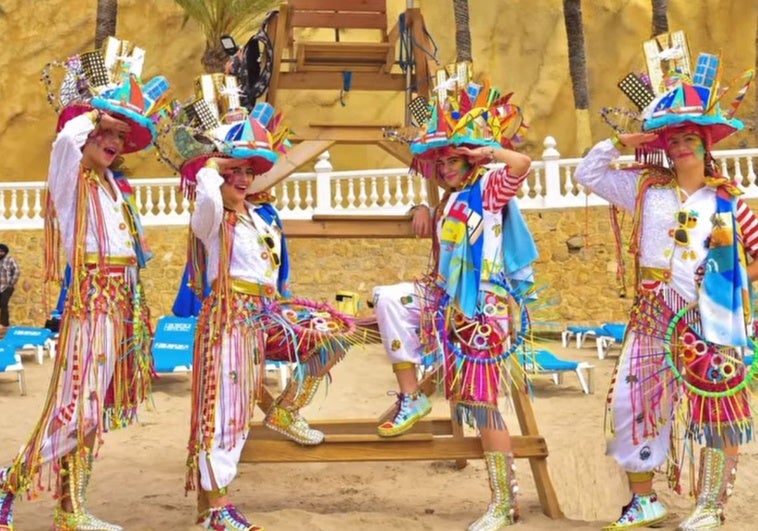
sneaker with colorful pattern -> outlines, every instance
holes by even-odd
[[[270,429],[278,432],[290,439],[302,445],[318,445],[324,441],[324,433],[318,430],[311,428],[305,418],[300,415],[298,410],[293,409],[277,405],[273,405],[265,417],[263,424]]]
[[[396,409],[392,419],[385,422],[378,427],[378,434],[382,437],[392,437],[400,435],[410,430],[418,421],[431,412],[432,406],[430,401],[426,395],[419,391],[412,393],[401,393],[389,392],[397,396]]]
[[[263,531],[262,527],[250,524],[242,513],[238,511],[234,505],[229,504],[222,507],[213,507],[204,512],[200,517],[198,523],[205,529],[216,531]]]
[[[657,495],[654,491],[644,495],[634,493],[631,502],[622,509],[622,513],[618,520],[603,528],[605,531],[636,528],[641,527],[656,527],[662,525],[668,517],[667,510],[658,499]]]

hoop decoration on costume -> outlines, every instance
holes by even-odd
[[[486,78],[482,84],[473,82],[470,62],[461,62],[437,71],[433,98],[431,102],[419,97],[410,102],[409,107],[413,121],[420,127],[406,127],[399,130],[384,131],[385,137],[409,143],[413,158],[411,169],[426,178],[434,178],[436,171],[435,161],[440,149],[452,147],[474,147],[489,146],[494,148],[507,147],[520,140],[519,135],[528,127],[524,122],[520,107],[509,101],[513,93],[503,95],[499,89],[492,87]]]
[[[707,342],[701,336],[699,321],[685,321],[686,316],[694,308],[690,305],[679,310],[670,321],[666,330],[663,343],[666,361],[676,380],[684,386],[687,392],[702,398],[714,398],[727,399],[748,388],[758,372],[758,356],[754,356],[750,365],[746,365],[742,359],[734,355],[734,349]],[[758,350],[758,342],[753,338],[749,338],[753,353]]]
[[[94,109],[106,112],[128,122],[131,127],[126,137],[122,154],[140,151],[148,147],[155,141],[157,134],[156,124],[167,109],[169,85],[165,77],[157,76],[142,84],[141,76],[145,55],[144,50],[127,41],[109,37],[102,49],[72,56],[65,60],[48,63],[43,70],[41,79],[46,88],[48,101],[59,115],[58,132],[72,118]],[[57,94],[53,88],[53,68],[62,68],[65,72]]]
[[[443,296],[436,314],[436,327],[444,339],[445,351],[453,355],[459,364],[464,361],[478,365],[488,365],[501,364],[510,358],[512,354],[520,350],[529,332],[530,320],[526,299],[505,282],[492,281],[506,292],[516,311],[511,311],[508,304],[503,304],[502,299],[491,293],[482,293],[481,310],[473,319],[467,317],[448,303],[449,295]],[[514,328],[514,323],[518,325],[518,329]],[[518,321],[513,317],[516,313]]]
[[[161,130],[156,143],[162,161],[181,175],[181,188],[188,197],[193,197],[197,173],[211,156],[250,160],[256,176],[268,171],[288,145],[289,129],[280,126],[281,114],[275,113],[273,107],[265,102],[257,102],[250,113],[241,103],[241,93],[236,76],[221,74],[205,74],[195,80],[195,96],[185,103],[174,102],[173,120]]]
[[[301,299],[291,299],[273,303],[271,310],[264,319],[269,321],[266,325],[267,332],[266,349],[266,360],[294,362],[306,360],[323,348],[334,350],[344,350],[345,345],[354,343],[351,338],[357,330],[353,320],[327,304]]]
[[[723,83],[721,59],[717,54],[700,53],[693,66],[686,37],[682,31],[659,35],[643,44],[643,48],[647,66],[647,74],[629,74],[617,85],[637,107],[639,112],[616,108],[606,108],[601,111],[604,120],[617,132],[631,132],[640,123],[642,131],[658,133],[687,125],[698,126],[707,137],[708,148],[744,127],[734,116],[754,78],[754,69],[745,70],[729,87]],[[658,163],[665,146],[665,138],[659,138],[642,146],[638,154],[639,161]],[[620,124],[616,118],[622,118],[628,123]]]

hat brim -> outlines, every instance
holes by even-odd
[[[153,143],[157,135],[155,125],[151,119],[130,108],[125,107],[118,102],[97,97],[91,99],[91,105],[95,108],[111,114],[120,119],[122,119],[130,124],[130,130],[125,139],[124,146],[122,153],[125,154],[137,152],[147,148]]]
[[[261,156],[245,157],[231,157],[228,153],[216,152],[196,157],[185,162],[181,168],[181,178],[183,185],[196,183],[197,178],[197,174],[205,165],[209,158],[233,158],[241,160],[248,160],[252,163],[250,165],[255,175],[260,175],[265,173],[271,169],[276,158],[275,153],[273,161]]]
[[[459,137],[457,138],[449,138],[442,141],[434,140],[430,142],[418,142],[414,148],[414,143],[411,143],[411,153],[414,155],[411,164],[411,169],[426,179],[433,179],[436,175],[436,160],[444,155],[445,150],[451,148],[468,147],[472,148],[485,147],[491,147],[497,149],[503,146],[496,141],[489,139],[485,140],[481,139],[472,139],[468,137]]]
[[[666,142],[660,133],[689,125],[695,125],[702,128],[707,129],[710,139],[711,146],[738,131],[743,129],[743,123],[737,119],[727,119],[721,116],[707,115],[696,116],[688,115],[679,115],[673,113],[650,119],[644,121],[642,131],[659,134],[658,138],[645,144],[645,146],[662,149],[666,150]]]

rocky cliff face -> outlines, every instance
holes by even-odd
[[[522,148],[533,156],[539,156],[545,135],[553,135],[563,156],[578,156],[587,146],[577,146],[562,4],[556,0],[470,0],[470,12],[475,70],[487,72],[495,85],[515,93],[514,100],[522,105],[531,127]],[[3,0],[0,4],[0,72],[0,142],[4,155],[0,160],[0,181],[44,180],[56,117],[45,100],[39,77],[46,62],[93,48],[96,4],[95,0]],[[643,70],[641,43],[649,36],[651,24],[650,0],[588,0],[583,5],[591,105],[592,138],[598,140],[609,132],[597,113],[604,106],[627,105],[627,100],[614,86],[627,72]],[[177,97],[185,98],[191,91],[193,78],[198,75],[205,40],[193,21],[183,25],[182,11],[170,0],[120,0],[117,36],[136,42],[147,51],[145,78],[160,73],[168,76]],[[727,80],[755,63],[757,4],[754,0],[669,0],[669,25],[672,30],[683,29],[688,33],[692,53],[722,51]],[[403,119],[403,95],[350,93],[343,108],[335,91],[288,93],[278,100],[287,120],[295,126],[309,122],[343,122],[384,123]],[[437,55],[442,65],[455,59],[453,9],[450,0],[415,0],[438,47]],[[373,146],[334,147],[332,159],[337,169],[397,166],[397,162]],[[138,176],[157,176],[171,173],[151,153],[132,156],[128,164]],[[733,136],[725,147],[745,143],[756,145],[752,131]],[[756,100],[751,92],[739,113],[744,119],[753,115]],[[405,5],[405,0],[388,0],[392,22]]]

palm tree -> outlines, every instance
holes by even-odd
[[[663,34],[668,33],[669,29],[668,27],[667,10],[667,0],[652,0],[652,37]]]
[[[453,0],[454,15],[456,34],[455,33],[456,53],[456,62],[472,61],[472,53],[471,38],[469,22],[469,9],[468,0]]]
[[[95,41],[95,48],[98,50],[109,36],[115,36],[116,31],[118,8],[118,0],[98,0],[97,7]]]
[[[569,71],[571,79],[576,118],[576,147],[580,152],[590,147],[592,141],[589,112],[589,93],[583,30],[583,20],[581,6],[581,0],[563,0],[564,20],[567,34],[569,63]]]
[[[228,57],[221,46],[220,37],[226,34],[239,37],[243,33],[253,30],[263,14],[272,7],[278,4],[280,0],[174,0],[185,12],[185,23],[190,19],[196,21],[203,31],[206,42],[206,49],[201,60],[206,72],[222,72]]]

